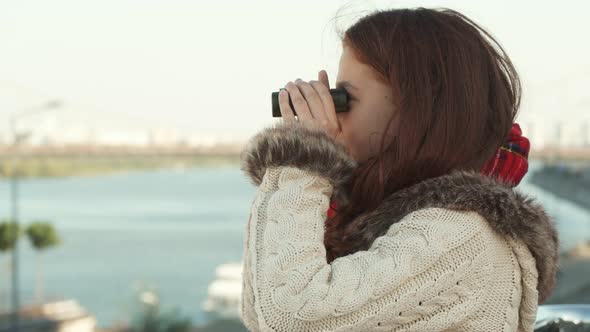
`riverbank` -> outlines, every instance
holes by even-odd
[[[590,165],[586,164],[577,165],[561,163],[555,164],[546,164],[538,170],[530,175],[530,182],[535,185],[561,198],[568,200],[586,209],[590,209]]]
[[[202,326],[191,326],[187,332],[248,332],[245,326],[239,320],[235,320],[225,319],[211,322],[206,325]],[[126,328],[99,328],[94,331],[97,332],[134,332],[133,330]]]
[[[6,178],[14,174],[26,178],[84,176],[109,174],[114,173],[146,170],[169,169],[178,169],[202,167],[214,167],[237,166],[239,162],[238,155],[226,155],[162,156],[155,155],[133,156],[85,156],[74,155],[70,156],[27,156],[19,158],[11,157],[4,157],[0,159],[0,178]]]

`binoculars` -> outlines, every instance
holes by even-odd
[[[346,112],[349,110],[348,105],[349,97],[347,91],[343,88],[337,88],[335,89],[329,89],[330,93],[334,102],[335,110],[337,113],[342,112]],[[282,117],[280,110],[279,101],[279,92],[272,92],[272,117]],[[291,98],[289,98],[289,105],[293,111],[294,115],[297,115],[293,104],[292,103]]]

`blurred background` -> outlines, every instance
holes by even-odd
[[[264,1],[112,0],[92,1],[70,0],[36,1],[0,1],[0,332],[19,324],[21,331],[226,331],[246,331],[238,320],[243,233],[255,189],[240,171],[238,154],[246,140],[261,128],[276,121],[271,116],[270,94],[294,79],[316,80],[318,71],[325,68],[333,85],[336,79],[341,48],[336,33],[374,9],[402,7],[446,7],[460,11],[491,32],[507,51],[521,76],[524,94],[518,122],[531,143],[530,168],[518,189],[538,198],[557,222],[561,238],[562,261],[557,289],[547,303],[590,303],[590,91],[590,44],[586,41],[590,31],[587,15],[590,5],[587,1],[491,1]]]

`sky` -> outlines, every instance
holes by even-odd
[[[343,1],[328,0],[268,1],[108,0],[93,1],[77,0],[22,0],[16,1],[0,0],[0,137],[8,135],[10,114],[38,108],[51,100],[61,100],[61,107],[41,114],[21,117],[17,125],[45,130],[69,140],[100,136],[107,141],[143,140],[149,130],[163,137],[191,137],[195,139],[247,139],[263,127],[276,121],[271,115],[271,94],[296,78],[316,81],[318,70],[326,69],[331,83],[335,84],[341,48],[335,28],[343,30],[357,19],[375,9],[407,7],[446,7],[460,11],[491,32],[507,52],[521,76],[523,84],[523,101],[517,121],[536,143],[543,144],[555,138],[555,123],[562,122],[563,142],[580,140],[580,125],[590,120],[590,44],[586,41],[590,33],[590,1]]]

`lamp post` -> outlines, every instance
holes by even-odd
[[[61,107],[62,103],[58,100],[52,100],[39,106],[13,113],[10,117],[10,124],[12,137],[13,157],[13,166],[11,170],[10,181],[10,194],[11,216],[13,221],[16,225],[16,229],[19,230],[19,219],[18,200],[19,196],[18,187],[18,175],[17,171],[19,159],[19,153],[18,149],[19,139],[16,127],[16,121],[20,118],[52,110]],[[19,306],[20,308],[19,297],[18,270],[18,237],[12,252],[12,260],[13,264],[12,273],[12,310],[11,331],[16,332],[20,331],[19,324]]]

